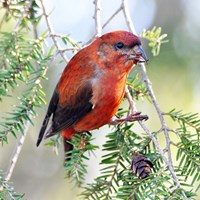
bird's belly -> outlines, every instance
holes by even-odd
[[[74,125],[74,129],[78,132],[87,131],[93,130],[101,127],[102,126],[111,122],[112,118],[118,110],[119,107],[122,99],[123,97],[123,91],[119,98],[117,99],[113,98],[115,97],[110,98],[108,97],[105,102],[105,99],[104,101],[100,101],[100,103],[95,106],[93,110],[84,117]]]
[[[112,77],[114,76],[108,77],[105,76],[101,79],[97,80],[97,83],[93,85],[93,92],[94,90],[93,96],[91,101],[94,106],[93,110],[91,111],[79,121],[73,125],[74,128],[77,132],[93,130],[99,128],[104,125],[110,123],[113,117],[117,111],[123,98],[125,90],[125,85],[127,76],[121,76],[120,78]]]

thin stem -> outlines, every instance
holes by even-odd
[[[164,153],[159,144],[157,140],[154,135],[153,135],[142,121],[139,121],[139,123],[143,129],[151,138],[162,157],[167,166],[168,166],[174,180],[175,184],[179,189],[180,185],[178,178],[175,173],[172,160],[170,144],[170,139],[167,126],[166,125],[163,115],[163,114],[158,104],[152,88],[151,83],[146,73],[146,69],[144,64],[143,63],[139,63],[140,68],[142,73],[143,79],[145,83],[149,93],[149,95],[156,110],[158,115],[165,135],[167,152],[168,154],[168,160],[165,156]],[[126,20],[126,22],[130,32],[136,34],[136,31],[133,22],[132,22],[128,8],[128,4],[127,0],[122,0],[122,4],[124,16]],[[133,103],[129,100],[130,106],[131,108],[131,104],[133,104],[132,107],[135,107]]]
[[[13,152],[13,154],[11,158],[6,172],[3,178],[4,178],[4,180],[8,182],[10,179],[12,175],[18,159],[24,143],[27,133],[29,129],[30,123],[31,122],[27,121],[25,127],[24,134],[22,135],[17,143],[17,144]]]
[[[115,167],[114,170],[110,179],[107,183],[108,183],[107,193],[105,198],[108,199],[109,199],[109,195],[111,192],[111,187],[113,183],[112,183],[114,178],[115,178],[116,175],[118,171],[119,161],[120,163],[121,156],[120,156],[123,150],[124,145],[122,145],[120,149],[118,157],[115,163]]]
[[[130,93],[127,85],[126,84],[125,93],[125,94],[127,98],[129,103],[131,115],[132,114],[134,113],[137,112],[137,110],[135,102],[134,102],[132,97]]]
[[[135,34],[136,34],[136,31],[130,15],[128,7],[128,1],[126,0],[122,0],[122,8],[125,19],[130,32],[131,32]]]
[[[58,52],[62,57],[65,61],[67,64],[69,60],[68,59],[63,53],[61,49],[61,47],[55,35],[55,32],[53,28],[49,19],[49,17],[46,11],[43,0],[40,0],[42,6],[43,14],[45,18],[49,33],[50,33],[50,37],[51,37],[55,45]]]
[[[163,159],[166,165],[168,166],[174,180],[178,188],[179,186],[180,188],[180,182],[179,184],[178,177],[176,175],[174,170],[173,167],[170,162],[166,157],[164,154],[164,152],[161,147],[156,138],[147,127],[144,122],[140,121],[139,122],[139,123],[145,132],[149,135],[156,147]]]
[[[160,120],[162,127],[163,130],[165,135],[166,143],[166,148],[168,155],[168,160],[167,164],[165,160],[164,160],[165,162],[168,166],[174,180],[174,182],[177,188],[180,188],[180,184],[177,176],[174,169],[173,164],[171,153],[171,139],[170,139],[168,130],[169,130],[166,124],[163,116],[163,112],[161,110],[154,94],[154,92],[151,85],[152,85],[146,73],[146,69],[144,64],[139,64],[140,68],[142,72],[143,79],[146,84],[151,100],[156,110]],[[184,192],[182,190],[182,194],[186,199],[186,196]]]
[[[150,96],[153,104],[156,110],[160,120],[162,127],[163,130],[165,135],[166,141],[168,152],[168,157],[169,163],[171,166],[174,172],[172,159],[171,152],[170,143],[170,139],[167,126],[166,125],[163,115],[163,113],[160,108],[157,101],[152,88],[152,85],[146,73],[146,69],[144,65],[145,64],[141,64],[139,65],[142,73],[143,79],[146,84]],[[181,184],[177,183],[178,185],[176,186],[181,186],[179,185]]]
[[[133,114],[137,112],[136,104],[135,103],[132,96],[131,95],[129,91],[128,85],[126,85],[125,90],[125,94],[128,100],[129,104],[129,111],[127,113],[127,117],[131,114],[129,113]],[[125,121],[125,125],[128,126],[128,121]]]
[[[9,181],[12,175],[18,159],[24,143],[26,138],[26,136],[30,126],[30,121],[27,121],[25,126],[25,130],[23,135],[20,138],[13,152],[13,154],[7,169],[6,173],[4,175],[4,179],[5,181]],[[35,23],[33,26],[34,36],[36,40],[38,37],[37,29],[36,28]],[[31,1],[31,5],[29,6],[31,6],[33,1]]]
[[[112,17],[108,18],[108,20],[102,25],[102,29],[104,29],[116,15],[122,10],[122,6],[121,6],[110,16]],[[95,34],[82,46],[86,46],[92,42],[95,38],[96,34]]]
[[[121,6],[110,16],[111,17],[107,19],[107,21],[103,24],[102,29],[104,29],[116,15],[122,10],[122,6]]]
[[[139,122],[139,123],[145,132],[147,133],[154,143],[156,147],[163,159],[166,164],[169,168],[174,179],[178,182],[178,178],[177,178],[173,168],[171,166],[168,160],[164,154],[164,152],[161,147],[156,138],[147,127],[144,122],[140,121]],[[136,105],[135,107],[135,103],[132,99],[132,97],[128,89],[126,89],[126,96],[128,100],[130,105],[130,109],[135,109],[131,112],[137,112]]]
[[[82,48],[74,47],[70,47],[68,48],[62,49],[60,50],[61,52],[70,51],[76,52],[80,50]]]
[[[95,12],[94,16],[95,24],[96,33],[96,37],[100,37],[102,34],[102,28],[101,24],[100,11],[101,10],[100,7],[100,0],[94,0],[95,8]]]

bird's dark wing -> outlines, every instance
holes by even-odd
[[[93,96],[93,92],[91,80],[95,75],[95,71],[97,64],[91,61],[88,64],[88,58],[90,61],[90,55],[80,50],[70,61],[63,72],[61,77],[54,92],[49,105],[47,113],[40,131],[39,136],[37,143],[37,147],[45,134],[45,137],[49,137],[60,131],[65,129],[71,126],[92,110],[93,106],[91,102],[92,96]],[[49,120],[52,115],[52,123],[50,127],[46,132],[46,130]]]
[[[92,87],[90,83],[86,83],[79,87],[74,95],[71,95],[68,99],[67,97],[66,102],[61,104],[59,101],[60,97],[57,87],[55,91],[50,102],[48,110],[41,129],[38,140],[37,145],[37,147],[40,143],[43,137],[44,133],[45,133],[45,138],[47,138],[54,135],[58,132],[63,130],[71,126],[76,122],[79,120],[92,110],[93,104],[92,106],[91,99],[93,94]],[[45,132],[51,114],[53,114],[52,122],[51,126],[46,133]]]
[[[78,89],[76,95],[71,97],[69,101],[62,105],[63,104],[58,104],[56,109],[53,115],[53,118],[51,128],[50,127],[51,131],[52,132],[47,135],[44,137],[48,137],[53,135],[58,132],[67,128],[71,126],[76,122],[86,115],[87,113],[91,111],[93,106],[91,102],[92,95],[93,93],[91,84],[87,83]]]

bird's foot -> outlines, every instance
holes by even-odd
[[[88,141],[87,136],[91,137],[92,136],[91,132],[87,131],[83,132],[81,134],[82,137],[81,140],[79,147],[81,149],[85,149],[85,148],[88,143]]]
[[[135,113],[128,115],[126,118],[116,119],[115,120],[116,123],[120,123],[125,121],[130,122],[139,121],[146,120],[144,121],[148,120],[148,116],[146,115],[141,115],[141,112],[135,112]]]

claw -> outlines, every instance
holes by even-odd
[[[144,121],[148,120],[149,117],[146,115],[141,115],[141,112],[138,112],[131,114],[125,118],[121,119],[116,119],[115,122],[119,123],[125,121],[131,122],[138,121],[146,120]]]
[[[137,112],[133,114],[132,114],[128,116],[127,115],[126,121],[132,122],[135,121],[139,121],[146,120],[144,121],[148,120],[148,116],[146,115],[141,115],[141,112]]]

